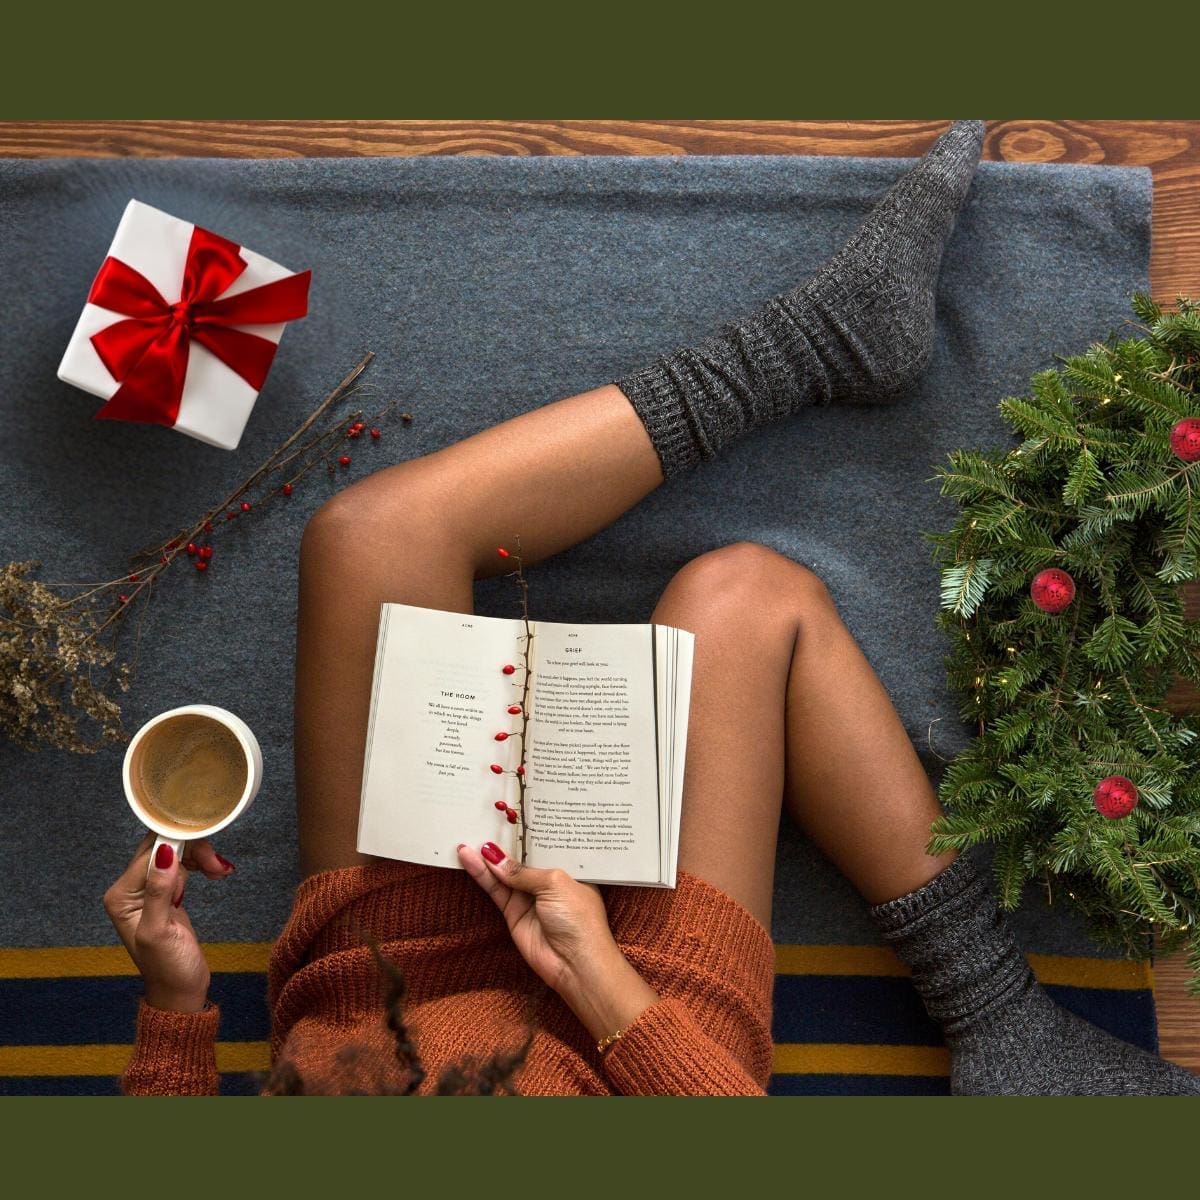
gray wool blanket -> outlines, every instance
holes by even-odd
[[[689,158],[0,161],[0,506],[0,560],[41,558],[46,580],[110,579],[134,550],[181,526],[251,471],[368,348],[378,354],[368,379],[379,397],[397,396],[416,419],[357,452],[353,473],[423,454],[545,402],[606,382],[792,286],[832,254],[909,162],[871,158]],[[970,738],[944,685],[936,573],[921,531],[943,528],[953,512],[929,478],[951,448],[1005,442],[996,401],[1026,391],[1030,373],[1107,335],[1126,318],[1128,294],[1147,285],[1151,177],[1145,169],[983,163],[946,256],[939,292],[936,354],[927,376],[894,408],[813,410],[745,439],[720,461],[664,487],[599,536],[530,571],[533,614],[550,620],[644,621],[671,574],[695,554],[738,539],[761,541],[818,572],[893,698],[931,774]],[[100,401],[57,381],[55,369],[124,206],[131,196],[211,229],[294,269],[313,268],[311,316],[290,326],[238,452],[216,450],[164,428],[91,420]],[[267,778],[258,803],[219,843],[240,870],[226,885],[192,888],[188,907],[205,940],[270,940],[281,927],[297,877],[290,741],[297,550],[305,519],[347,476],[306,481],[291,502],[220,536],[219,561],[207,576],[173,568],[149,612],[135,685],[125,701],[128,729],[165,708],[201,700],[234,709],[258,732]],[[20,750],[0,741],[0,946],[54,946],[113,942],[99,896],[125,863],[139,832],[121,794],[119,747],[88,757]],[[781,833],[774,935],[784,942],[876,942],[864,904],[785,820]],[[1088,946],[1074,922],[1035,903],[1020,914],[1025,944],[1045,952],[1086,953]],[[480,612],[512,614],[511,582],[494,580],[477,588]]]

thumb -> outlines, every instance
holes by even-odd
[[[158,846],[151,859],[145,884],[143,906],[139,926],[139,935],[150,935],[168,926],[173,899],[178,885],[181,864],[173,846],[165,843]]]
[[[530,867],[505,854],[493,843],[488,843],[483,849],[483,856],[491,873],[513,890],[536,896],[540,895],[560,887],[568,876],[560,870],[549,870]]]

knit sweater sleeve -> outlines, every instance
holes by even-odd
[[[657,1095],[759,1096],[766,1095],[735,1056],[705,1033],[682,1002],[673,998],[664,998],[648,1007],[604,1055],[604,1065],[609,1081],[620,1094],[644,1096]]]
[[[215,1058],[215,1042],[219,1019],[219,1007],[210,1003],[199,1013],[170,1012],[150,1007],[143,999],[139,1003],[133,1056],[121,1079],[122,1092],[127,1095],[218,1095],[218,1077]]]

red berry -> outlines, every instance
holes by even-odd
[[[212,533],[213,527],[211,521],[206,521],[203,527],[205,532]]]
[[[292,494],[294,489],[292,483],[289,482],[284,484],[281,490],[283,495],[288,496]]]
[[[213,551],[211,545],[206,545],[200,549],[198,553],[200,558],[206,561],[212,558]]]
[[[511,824],[516,824],[518,820],[518,814],[515,812],[510,810],[506,815],[507,822]]]
[[[1093,803],[1100,815],[1110,820],[1120,819],[1130,814],[1138,804],[1139,797],[1138,790],[1132,781],[1125,777],[1114,775],[1101,780],[1093,793]]]
[[[507,675],[511,675],[515,672],[516,668],[513,664],[507,664],[502,668],[502,672]]]
[[[500,800],[495,802],[494,806],[497,811],[507,812],[508,807],[504,801]]]
[[[374,439],[378,440],[381,436],[381,431],[377,428],[372,428],[370,431],[370,436]]]
[[[137,573],[132,573],[128,576],[129,582],[138,582],[141,576]]]
[[[203,572],[208,569],[208,562],[204,559],[199,559],[194,564],[197,571]]]
[[[495,734],[494,740],[498,742],[502,742],[506,740],[510,735],[506,732],[499,732]]]
[[[525,769],[523,765],[517,768],[515,773],[519,776],[525,776]]]
[[[169,561],[168,557],[165,553],[160,556],[160,562],[165,564]]]
[[[521,707],[518,705],[510,705],[507,709],[508,714],[516,715],[521,713]]]
[[[339,462],[342,467],[349,466],[351,461],[350,456],[346,455],[339,456]]]
[[[189,557],[194,557],[197,553],[197,547],[193,542],[189,542],[186,548],[186,552]]]
[[[491,772],[495,774],[499,774],[503,773],[503,769],[501,765],[497,764],[491,764],[490,768]]]
[[[509,552],[506,548],[502,547],[498,547],[497,550],[498,555],[502,558],[506,558],[509,557]]]
[[[225,519],[227,522],[236,519],[237,513],[232,511],[225,513]]]
[[[250,503],[246,501],[243,501],[240,506],[242,512],[246,513],[250,512],[252,507]]]
[[[361,429],[352,426],[347,432],[347,438],[355,439],[361,436]]]
[[[1179,420],[1173,427],[1170,434],[1170,446],[1176,457],[1187,463],[1200,461],[1200,418],[1190,417]]]
[[[167,549],[172,550],[179,548],[180,543],[179,539],[173,539],[167,543]]]
[[[353,422],[351,428],[360,432],[364,427],[364,422],[360,420]]]
[[[1057,614],[1064,611],[1072,604],[1076,591],[1074,580],[1067,572],[1057,568],[1048,568],[1038,573],[1032,581],[1030,592],[1033,601],[1038,608],[1050,614]]]
[[[122,593],[119,597],[119,603],[124,604],[128,602],[128,596]]]

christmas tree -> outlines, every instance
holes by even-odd
[[[938,471],[942,494],[956,498],[961,510],[949,532],[928,535],[941,571],[942,608],[937,621],[949,636],[948,679],[979,735],[947,768],[939,789],[948,813],[934,824],[931,853],[991,842],[1000,903],[1015,908],[1030,880],[1044,887],[1048,901],[1078,906],[1098,939],[1144,958],[1157,932],[1163,953],[1187,946],[1192,970],[1200,974],[1200,716],[1172,713],[1163,703],[1177,676],[1200,685],[1200,621],[1188,620],[1179,586],[1200,574],[1200,306],[1184,298],[1168,313],[1140,294],[1133,299],[1136,336],[1111,338],[1032,377],[1030,397],[1002,399],[999,409],[1020,440],[1009,450],[954,452]]]

